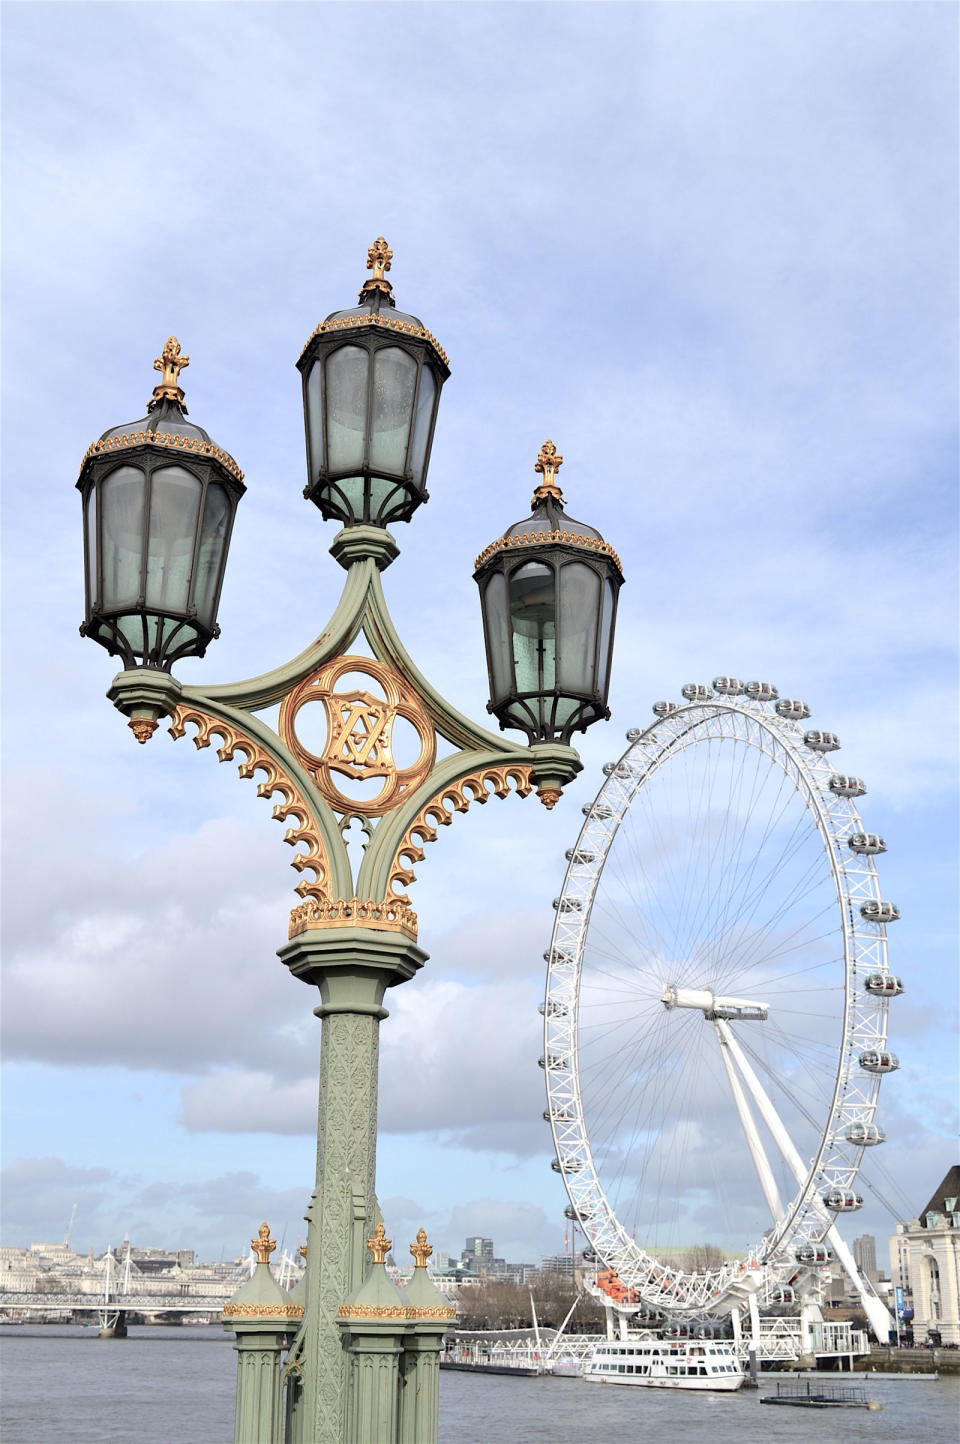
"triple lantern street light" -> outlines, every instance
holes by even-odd
[[[449,1306],[427,1283],[423,1268],[401,1298],[376,1261],[383,1226],[375,1191],[379,1030],[386,990],[412,978],[427,960],[406,889],[438,828],[489,796],[532,792],[550,809],[581,766],[570,736],[605,717],[621,570],[617,555],[596,530],[567,516],[557,477],[563,459],[549,439],[539,451],[531,513],[483,550],[476,561],[489,681],[489,710],[504,728],[524,733],[526,745],[497,737],[457,711],[416,668],[392,625],[380,578],[400,550],[387,526],[409,520],[428,496],[426,483],[441,391],[450,373],[446,354],[417,317],[397,311],[389,281],[392,253],[381,236],[370,249],[358,306],[334,312],[316,328],[300,355],[308,469],[304,496],[341,526],[329,550],[348,575],[341,600],[326,627],[305,651],[259,678],[207,687],[179,683],[170,669],[181,657],[201,656],[218,633],[217,612],[243,476],[234,459],[188,418],[180,378],[189,361],[171,336],[153,365],[161,376],[142,419],[107,430],[85,453],[79,479],[84,521],[86,612],[82,630],[122,662],[107,694],[143,743],[166,716],[175,740],[193,726],[198,748],[219,737],[222,762],[241,754],[240,778],[254,778],[279,821],[288,821],[299,894],[279,956],[294,976],[319,989],[321,1030],[316,1186],[306,1210],[308,1252],[300,1323],[281,1372],[277,1318],[290,1319],[264,1279],[227,1309],[244,1363],[238,1370],[236,1439],[259,1444],[436,1444],[437,1366]],[[321,748],[296,731],[302,708],[321,704],[326,734]],[[401,721],[412,724],[421,748],[415,763],[399,765],[393,731]],[[360,859],[348,851],[346,833],[358,820],[365,838]],[[275,728],[260,714],[280,704]]]

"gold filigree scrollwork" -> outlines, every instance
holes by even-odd
[[[151,403],[168,399],[183,403],[184,393],[179,384],[179,372],[189,365],[189,357],[181,355],[180,343],[175,336],[170,336],[165,343],[160,357],[154,359],[154,369],[161,372],[161,384],[153,389]]]
[[[532,789],[530,766],[524,763],[480,768],[458,781],[439,790],[420,812],[408,829],[396,851],[388,883],[388,894],[405,903],[409,900],[400,890],[416,880],[412,865],[423,860],[425,845],[437,839],[439,826],[448,826],[456,813],[466,812],[473,802],[485,804],[491,794],[503,799],[509,794],[511,781],[519,797],[527,797]]]
[[[379,902],[371,899],[362,900],[356,897],[351,899],[342,898],[326,901],[311,900],[291,909],[288,936],[292,939],[308,931],[353,926],[400,932],[416,941],[418,929],[417,915],[406,900],[389,897]]]
[[[346,655],[332,659],[306,678],[282,700],[279,722],[280,737],[305,769],[310,772],[324,798],[336,812],[356,814],[368,818],[380,816],[395,808],[404,795],[419,786],[431,772],[436,754],[436,733],[420,698],[397,670],[372,658]],[[310,702],[322,704],[326,719],[326,739],[322,752],[315,754],[301,742],[296,729],[297,713]],[[398,718],[409,722],[420,740],[420,754],[410,767],[398,768],[393,752],[393,731]],[[362,783],[379,779],[383,785],[372,799],[348,798],[334,780],[333,775]],[[350,673],[368,676],[382,691],[383,697],[364,691],[337,692],[338,679]]]
[[[386,329],[424,340],[429,343],[445,366],[449,369],[449,357],[436,338],[429,330],[413,322],[407,322],[394,317],[374,312],[362,312],[358,315],[331,318],[317,325],[302,350],[301,357],[307,350],[316,335],[337,331],[348,330],[372,326]]]
[[[384,1225],[381,1220],[375,1227],[373,1236],[366,1241],[366,1247],[371,1253],[374,1264],[383,1264],[392,1246],[392,1240],[387,1238]]]
[[[380,236],[368,250],[366,268],[374,274],[364,282],[363,290],[379,290],[392,296],[392,286],[385,280],[385,275],[391,268],[393,254],[384,237]]]
[[[257,782],[257,795],[268,799],[276,792],[280,792],[285,800],[273,807],[272,816],[283,823],[292,818],[299,824],[286,830],[284,841],[295,847],[302,843],[306,844],[306,851],[296,853],[290,864],[299,872],[313,872],[313,880],[303,879],[294,890],[301,896],[322,904],[329,898],[330,867],[321,833],[309,804],[296,784],[260,744],[238,728],[194,707],[180,705],[172,714],[170,734],[176,741],[185,735],[187,723],[197,727],[193,742],[198,749],[209,747],[211,736],[218,735],[223,745],[216,751],[219,761],[231,761],[238,750],[246,756],[238,769],[241,779],[252,779],[258,771],[266,773],[266,780]]]
[[[256,1255],[259,1263],[269,1263],[270,1255],[276,1250],[276,1242],[270,1238],[269,1224],[265,1221],[259,1226],[257,1239],[251,1240],[251,1248]]]
[[[106,438],[92,443],[84,454],[82,466],[92,457],[147,444],[166,447],[216,459],[239,481],[243,482],[244,474],[232,457],[213,443],[200,438],[183,436],[179,433],[141,431]]]
[[[425,1229],[421,1227],[417,1232],[415,1243],[410,1245],[409,1250],[415,1261],[415,1268],[426,1268],[428,1260],[433,1252],[432,1246],[427,1243],[427,1237]]]
[[[577,547],[610,557],[622,573],[623,569],[619,557],[610,544],[598,538],[574,533],[549,530],[543,530],[536,532],[518,534],[500,538],[486,548],[476,559],[474,565],[476,570],[493,556],[515,548],[536,545],[567,545]]]
[[[280,1304],[226,1304],[222,1311],[223,1318],[274,1318],[295,1320],[302,1319],[304,1314],[304,1307],[298,1304],[285,1302]]]
[[[555,475],[563,462],[563,456],[558,454],[556,447],[552,440],[548,439],[542,445],[535,464],[535,472],[543,476],[543,481],[536,487],[531,505],[535,505],[538,500],[554,499],[561,507],[565,502]]]

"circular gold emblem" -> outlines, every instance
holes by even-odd
[[[436,753],[436,734],[420,700],[400,674],[386,664],[364,656],[341,656],[327,663],[299,684],[281,703],[280,730],[283,741],[315,779],[324,798],[338,813],[354,812],[367,817],[382,816],[398,803],[403,794],[416,788],[432,770]],[[321,703],[326,717],[326,741],[319,753],[309,750],[296,733],[297,714],[309,703]],[[394,755],[394,731],[398,718],[410,724],[420,744],[419,754],[413,764],[399,768]],[[372,797],[352,798],[335,783],[333,775],[366,784],[382,778],[382,786]],[[371,678],[383,696],[364,690],[337,691],[338,681],[349,673]]]

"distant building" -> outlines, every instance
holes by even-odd
[[[897,1225],[897,1232],[890,1239],[891,1276],[894,1287],[903,1289],[904,1310],[913,1310],[912,1325],[915,1342],[923,1343],[929,1334],[938,1335],[942,1343],[960,1344],[960,1164],[954,1164],[918,1218]]]
[[[472,1273],[478,1274],[490,1272],[494,1261],[494,1245],[492,1239],[476,1236],[466,1238],[460,1261],[461,1268]]]
[[[853,1256],[859,1270],[872,1282],[876,1282],[878,1275],[876,1245],[876,1240],[874,1236],[866,1235],[855,1239],[853,1243]]]
[[[572,1254],[549,1256],[542,1258],[541,1269],[544,1273],[552,1272],[572,1276],[574,1272],[574,1260]]]

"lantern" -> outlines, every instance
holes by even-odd
[[[415,316],[397,311],[390,283],[385,279],[393,254],[381,236],[368,251],[367,266],[373,273],[361,289],[358,307],[332,313],[316,328],[297,363],[302,375],[308,474],[304,495],[318,506],[325,519],[337,519],[346,527],[362,524],[384,527],[395,521],[408,521],[420,504],[428,499],[426,480],[441,387],[449,375],[448,357]]]
[[[480,590],[490,689],[489,710],[497,716],[501,726],[523,730],[531,742],[558,741],[568,743],[572,733],[608,716],[607,700],[618,594],[623,578],[618,556],[595,529],[567,517],[556,474],[563,459],[550,439],[542,446],[534,470],[544,478],[534,492],[531,517],[514,525],[478,557],[474,576]]]
[[[204,654],[208,642],[219,633],[216,618],[234,516],[245,489],[242,474],[233,458],[214,444],[207,432],[187,421],[178,372],[189,363],[175,337],[170,337],[153,366],[163,374],[142,420],[110,429],[86,451],[77,485],[82,495],[85,547],[86,615],[80,631],[122,658],[125,670],[144,665],[166,671],[179,657]]]

